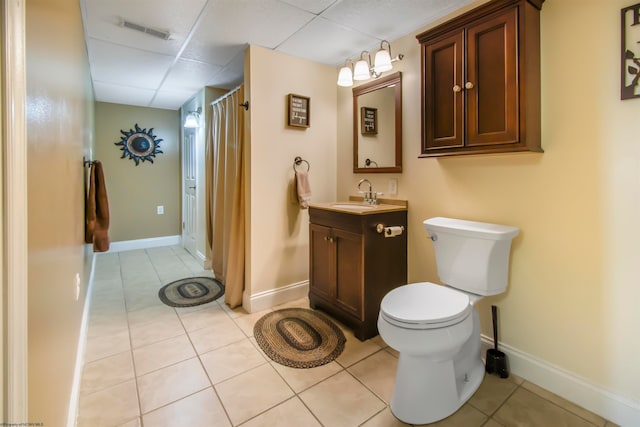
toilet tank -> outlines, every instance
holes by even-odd
[[[443,283],[454,288],[480,295],[492,295],[499,294],[505,291],[507,287],[510,250],[512,239],[518,235],[519,231],[517,227],[447,218],[438,217],[425,220],[423,224],[429,233],[434,246],[438,275]]]

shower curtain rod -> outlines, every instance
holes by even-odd
[[[240,89],[240,85],[239,85],[225,94],[216,99],[209,104],[213,105],[223,100],[232,95]],[[249,106],[248,101],[244,101],[246,102],[240,104],[240,106],[243,106],[247,111]]]

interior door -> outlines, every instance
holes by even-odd
[[[184,128],[183,137],[183,154],[182,158],[183,166],[183,194],[182,207],[183,215],[182,240],[184,248],[193,255],[197,257],[196,238],[196,214],[197,210],[196,195],[196,142],[197,128]]]

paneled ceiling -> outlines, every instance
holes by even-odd
[[[244,52],[249,43],[321,63],[338,66],[348,58],[356,59],[363,50],[376,51],[382,40],[392,41],[417,30],[445,15],[468,4],[472,0],[80,0],[92,78],[97,101],[176,110],[205,85],[230,89],[242,83]],[[122,26],[123,21],[171,34],[166,40]]]

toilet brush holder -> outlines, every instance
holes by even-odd
[[[497,318],[497,307],[492,304],[492,317],[493,329],[494,349],[487,349],[485,367],[487,373],[499,375],[502,378],[507,378],[509,375],[507,364],[507,359],[506,354],[498,350],[498,341]]]

